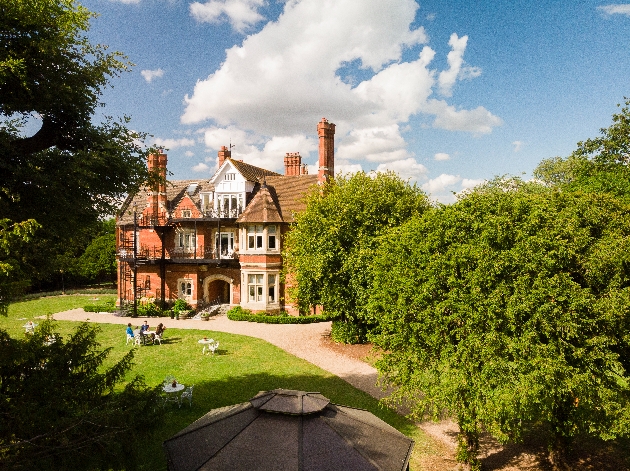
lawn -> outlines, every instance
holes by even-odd
[[[249,337],[223,333],[172,328],[166,331],[162,345],[135,347],[135,365],[131,374],[141,374],[149,386],[161,384],[166,375],[172,375],[181,383],[195,386],[192,407],[186,404],[179,408],[174,404],[166,404],[165,420],[147,443],[138,444],[138,449],[142,451],[142,470],[165,470],[166,466],[161,442],[214,408],[246,401],[260,391],[278,388],[318,391],[335,403],[366,409],[417,441],[418,452],[431,454],[430,440],[408,420],[381,406],[377,400],[335,376],[264,341]],[[11,304],[7,318],[0,318],[0,326],[14,336],[24,336],[23,323],[38,316],[74,308],[93,302],[93,296],[73,296],[44,298]],[[112,363],[134,347],[126,345],[124,327],[120,325],[99,324],[100,331],[99,340],[103,347],[113,347],[109,359]],[[220,350],[214,355],[201,355],[201,346],[196,342],[205,335],[220,341]],[[78,323],[57,321],[58,330],[63,337],[73,331]],[[99,299],[103,301],[113,296],[100,294]],[[415,463],[417,455],[412,462],[412,469],[420,469]]]

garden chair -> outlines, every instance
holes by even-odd
[[[126,334],[126,345],[130,344],[128,343],[130,342],[134,343],[134,337],[129,334]]]
[[[142,336],[140,335],[135,335],[134,338],[134,345],[138,345],[138,346],[142,345]]]
[[[162,334],[158,335],[159,334],[154,334],[153,343],[154,345],[157,342],[161,345],[162,338]]]
[[[189,401],[189,406],[192,407],[192,400],[194,384],[190,386],[185,388],[185,390],[181,393],[179,405],[181,409],[181,404],[184,399],[188,399]]]
[[[214,354],[217,349],[218,351],[219,346],[219,342],[217,341],[213,342],[215,343],[210,343],[208,346],[208,350],[209,350]]]

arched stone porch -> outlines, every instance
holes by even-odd
[[[233,304],[232,295],[233,279],[227,276],[219,274],[206,276],[203,281],[203,297],[204,303],[213,303],[217,300],[219,304]]]

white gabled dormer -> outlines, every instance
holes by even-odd
[[[232,160],[233,159],[227,158],[209,182],[213,185],[215,190],[213,195],[212,208],[219,217],[237,217],[242,213],[245,208],[246,200],[246,194],[252,191],[255,183],[248,181],[236,167]]]

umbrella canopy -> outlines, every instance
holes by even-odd
[[[368,411],[333,404],[319,393],[277,389],[272,391],[261,392],[248,402],[212,410],[165,442],[164,446],[170,471],[214,470],[303,471],[406,471],[414,442]]]

